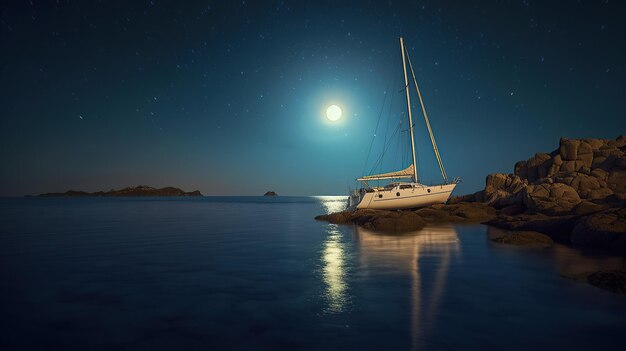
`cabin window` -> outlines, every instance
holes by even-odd
[[[400,196],[400,192],[397,192],[396,195],[399,196]]]
[[[431,189],[427,189],[427,192],[430,193],[431,191]]]
[[[381,198],[384,196],[381,194],[379,194],[378,197]]]
[[[414,186],[410,185],[406,185],[406,184],[404,185],[400,185],[400,187],[398,188],[403,189],[410,189]]]

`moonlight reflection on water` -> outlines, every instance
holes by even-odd
[[[315,196],[314,198],[318,200],[323,207],[326,213],[327,214],[339,212],[345,210],[347,206],[347,196]]]
[[[345,279],[345,255],[342,240],[342,234],[336,229],[336,225],[333,225],[333,228],[329,228],[327,239],[324,244],[323,255],[323,278],[326,285],[326,297],[328,301],[328,312],[334,313],[343,311],[347,301],[346,294],[347,285]]]
[[[354,238],[360,250],[358,260],[360,265],[373,270],[381,270],[390,274],[401,274],[409,276],[411,280],[410,298],[411,302],[411,343],[413,351],[418,349],[419,340],[426,336],[430,328],[435,324],[441,297],[444,292],[449,270],[451,259],[459,256],[460,250],[458,235],[454,226],[448,226],[427,227],[419,231],[399,234],[386,234],[374,232],[358,227]],[[420,264],[424,260],[429,260],[432,268],[434,262],[435,271],[430,272],[424,272]],[[426,275],[430,280],[424,278],[422,274]]]

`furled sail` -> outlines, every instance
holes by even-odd
[[[414,172],[414,167],[415,166],[411,165],[406,168],[402,170],[398,171],[366,176],[356,179],[358,181],[379,180],[390,179],[413,178],[415,173]]]

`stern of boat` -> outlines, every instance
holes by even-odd
[[[357,189],[359,190],[354,190],[350,192],[348,200],[348,205],[347,209],[350,210],[356,210],[358,205],[362,201],[363,195],[365,192],[361,190],[363,189]]]

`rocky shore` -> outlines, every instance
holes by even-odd
[[[179,188],[173,187],[155,188],[142,185],[134,187],[128,187],[123,189],[106,191],[100,191],[91,193],[87,192],[70,190],[63,193],[47,193],[38,195],[41,197],[90,197],[113,196],[118,196],[122,197],[129,196],[204,196],[197,190],[190,192],[185,192]]]
[[[480,203],[458,203],[446,205],[441,204],[415,210],[399,211],[374,210],[368,209],[361,209],[354,211],[345,211],[314,217],[318,220],[324,220],[336,224],[354,224],[359,225],[368,229],[387,232],[393,232],[412,231],[421,229],[429,224],[448,223],[479,223],[496,218],[497,212],[493,207]]]
[[[626,254],[626,136],[621,136],[614,140],[600,139],[561,139],[557,149],[549,153],[538,153],[530,159],[517,162],[511,174],[491,174],[487,176],[484,190],[468,195],[451,198],[447,205],[438,205],[410,211],[386,211],[366,210],[348,211],[315,217],[334,223],[352,223],[376,230],[387,231],[400,231],[417,230],[428,224],[448,222],[469,223],[483,223],[515,232],[530,231],[545,234],[555,241],[582,247],[593,247]],[[514,240],[500,239],[501,243]]]
[[[373,230],[395,232],[419,230],[428,224],[447,223],[483,223],[499,229],[497,235],[488,235],[491,241],[502,244],[541,248],[551,246],[553,241],[583,248],[595,248],[626,256],[626,136],[621,136],[614,140],[598,139],[581,139],[573,140],[562,138],[557,149],[549,153],[538,153],[530,159],[517,162],[512,174],[491,174],[487,176],[485,188],[473,194],[451,198],[447,205],[436,205],[415,210],[399,211],[357,210],[317,216],[316,219],[338,224],[352,223]],[[568,277],[619,294],[626,294],[626,269],[596,271]]]
[[[530,230],[546,234],[556,241],[577,246],[598,248],[626,254],[626,136],[621,136],[614,140],[596,139],[560,140],[559,148],[549,153],[538,153],[530,159],[515,163],[513,174],[492,174],[487,176],[485,189],[471,195],[455,198],[450,202],[477,202],[487,204],[498,211],[498,216],[485,224],[511,230]]]

